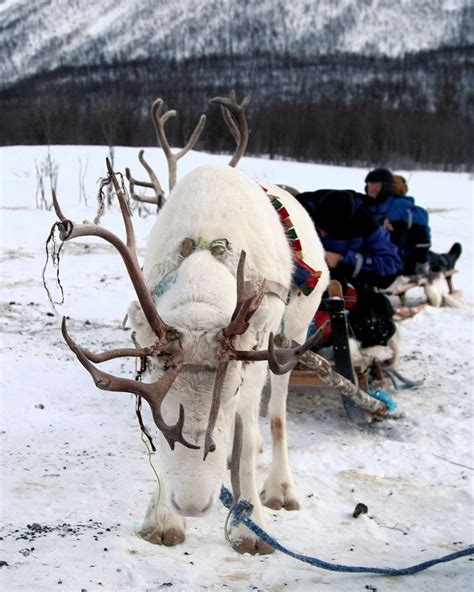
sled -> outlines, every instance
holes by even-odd
[[[355,385],[366,395],[367,399],[363,397],[354,399],[341,393],[342,401],[347,415],[350,420],[358,425],[365,426],[371,423],[374,419],[374,414],[369,410],[370,404],[370,397],[366,392],[369,388],[368,376],[366,372],[358,377],[352,363],[349,346],[349,328],[347,320],[348,311],[345,309],[341,286],[339,282],[332,280],[329,285],[328,290],[329,297],[323,301],[323,308],[331,315],[331,321],[333,341],[336,345],[333,346],[334,356],[334,366],[335,372]],[[290,387],[320,388],[328,388],[328,384],[317,371],[304,367],[305,360],[301,359],[299,365],[292,372],[290,376]],[[381,368],[379,374],[376,378],[378,382],[378,388],[385,388],[389,383]]]

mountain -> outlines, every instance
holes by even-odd
[[[340,53],[354,53],[360,55],[398,57],[415,52],[453,46],[464,46],[473,42],[473,33],[469,26],[474,10],[469,0],[328,0],[236,0],[100,0],[4,0],[0,4],[0,51],[3,58],[0,64],[1,85],[4,89],[21,80],[62,67],[99,66],[150,59],[167,61],[214,57],[245,56],[249,58],[265,54],[288,59],[308,59]]]

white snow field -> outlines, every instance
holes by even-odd
[[[35,208],[36,164],[45,160],[47,147],[1,148],[1,442],[2,466],[0,556],[2,591],[17,591],[218,591],[461,591],[473,589],[473,564],[468,556],[415,575],[399,577],[335,573],[317,569],[278,552],[265,556],[240,556],[230,548],[224,537],[225,509],[220,504],[205,518],[187,520],[187,541],[174,548],[150,545],[135,536],[156,482],[134,413],[134,398],[128,394],[100,392],[63,341],[60,332],[60,315],[69,315],[69,329],[78,343],[96,351],[130,344],[130,332],[120,328],[132,292],[119,256],[108,246],[90,238],[65,245],[60,267],[66,302],[53,314],[40,278],[45,259],[45,242],[55,218],[52,212]],[[458,308],[424,309],[419,315],[400,324],[403,374],[425,380],[422,388],[393,393],[399,407],[390,418],[365,430],[348,422],[339,395],[291,392],[288,415],[290,459],[303,508],[297,512],[265,510],[271,533],[292,550],[332,562],[375,567],[403,567],[454,552],[473,543],[473,309],[473,234],[472,181],[468,174],[399,171],[409,179],[410,191],[420,205],[430,208],[434,250],[445,252],[456,239],[464,245],[454,285],[465,292]],[[50,155],[59,166],[58,195],[66,216],[78,222],[94,218],[96,179],[105,173],[106,147],[52,146]],[[257,178],[292,185],[302,191],[325,187],[362,189],[367,170],[244,157],[238,167]],[[115,171],[130,166],[136,177],[142,177],[136,148],[116,148]],[[228,157],[193,152],[180,162],[179,177],[202,163],[227,162]],[[262,485],[270,464],[268,419],[261,419],[266,448],[258,459],[258,481]],[[141,254],[153,220],[152,216],[133,218]],[[165,164],[159,149],[147,149],[146,155],[166,185]],[[109,371],[132,377],[134,362],[120,359],[108,364]],[[117,233],[123,232],[119,213],[115,207],[103,217],[103,224]],[[79,162],[83,170],[87,160],[85,183],[89,206],[79,203]],[[351,512],[359,501],[368,505],[368,514],[353,518]],[[48,283],[55,297],[53,268],[48,267]],[[422,290],[411,295],[412,300],[423,301]],[[159,467],[160,459],[154,455],[152,463]]]

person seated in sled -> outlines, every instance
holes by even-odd
[[[403,262],[403,275],[425,274],[431,271],[445,271],[453,268],[462,251],[461,243],[455,242],[447,254],[439,254],[431,251],[431,235],[427,210],[416,205],[414,198],[407,195],[408,187],[406,180],[401,175],[394,175],[389,169],[378,167],[368,173],[365,179],[365,202],[374,215],[377,221],[389,230],[392,242],[398,247],[399,254]]]
[[[382,226],[378,224],[370,210],[365,206],[362,195],[354,191],[321,189],[316,191],[297,194],[296,198],[309,213],[317,230],[326,253],[325,257],[333,279],[338,279],[343,285],[350,283],[357,289],[364,291],[373,291],[374,287],[387,288],[401,271],[402,263],[397,251],[397,247],[391,242],[388,231]]]
[[[394,311],[388,299],[382,294],[374,292],[374,288],[387,288],[401,272],[402,262],[386,228],[378,224],[373,215],[363,202],[363,195],[349,190],[344,191],[324,189],[312,192],[299,193],[296,198],[310,214],[325,250],[325,256],[332,278],[341,282],[346,303],[346,308],[350,310],[349,321],[356,337],[365,348],[374,345],[385,345],[396,330],[391,318]],[[317,313],[316,326],[321,326],[326,318],[323,313]],[[329,341],[329,330],[323,339],[326,345]]]

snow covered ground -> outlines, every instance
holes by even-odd
[[[223,531],[226,512],[220,505],[205,519],[187,519],[187,542],[175,548],[152,546],[135,535],[156,481],[136,422],[132,396],[99,392],[62,340],[58,318],[51,310],[40,277],[45,258],[45,242],[54,219],[53,213],[35,208],[36,168],[46,157],[46,147],[10,147],[1,149],[1,382],[2,522],[0,564],[4,591],[144,591],[256,590],[277,592],[320,590],[353,591],[367,590],[458,591],[472,589],[473,571],[469,557],[436,567],[414,576],[394,578],[325,572],[278,553],[268,556],[239,556],[226,544]],[[340,563],[384,567],[402,567],[450,553],[473,543],[472,477],[474,472],[472,407],[473,381],[473,234],[472,183],[468,174],[400,171],[409,178],[410,192],[422,206],[432,209],[433,250],[445,252],[456,239],[465,247],[454,284],[465,292],[459,308],[427,309],[401,325],[402,373],[425,380],[423,388],[395,393],[399,408],[391,418],[364,431],[348,423],[338,395],[291,393],[289,400],[290,457],[303,508],[299,512],[265,510],[272,533],[285,545],[305,554]],[[65,247],[60,274],[67,298],[59,313],[70,316],[69,328],[78,342],[96,351],[115,345],[129,345],[129,334],[120,324],[132,295],[118,256],[108,246],[84,239]],[[95,216],[95,180],[105,172],[106,147],[51,147],[52,158],[59,164],[58,194],[66,216],[78,221]],[[259,179],[292,185],[303,191],[324,187],[362,189],[366,170],[244,158],[239,167]],[[136,149],[116,148],[115,171],[129,165],[137,178],[141,176]],[[180,162],[180,176],[200,163],[227,162],[227,157],[193,153]],[[268,423],[262,419],[266,448],[258,460],[259,483],[263,482],[270,460]],[[144,245],[154,216],[134,219],[140,250]],[[84,170],[88,207],[79,202],[79,157]],[[132,376],[133,362],[119,361],[109,364],[110,371]],[[104,226],[121,233],[120,215],[114,210],[104,218]],[[166,184],[160,150],[145,151]],[[352,519],[352,510],[359,501],[369,506],[368,514]],[[50,267],[47,277],[54,294],[54,273]],[[410,297],[422,301],[422,291]]]

